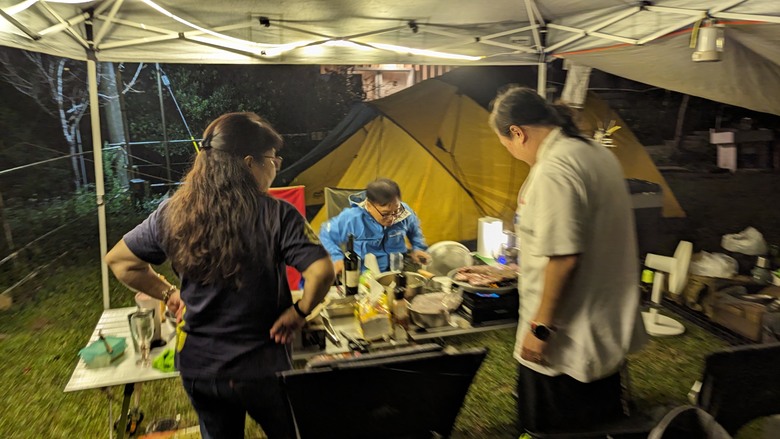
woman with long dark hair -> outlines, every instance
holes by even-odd
[[[533,90],[514,86],[500,93],[494,101],[489,121],[500,141],[514,157],[530,165],[530,172],[519,193],[515,227],[520,242],[521,262],[520,314],[514,356],[518,363],[519,422],[522,428],[532,433],[545,433],[556,427],[570,430],[621,417],[625,413],[620,373],[628,353],[639,348],[646,338],[639,310],[637,247],[629,194],[621,166],[612,152],[584,137],[577,128],[568,107],[549,104]]]
[[[253,113],[229,113],[218,118],[205,129],[200,151],[181,188],[142,223],[124,236],[105,258],[118,279],[131,288],[161,299],[179,318],[176,362],[184,386],[199,417],[203,438],[242,438],[246,413],[260,424],[270,439],[296,436],[287,402],[277,383],[275,372],[291,369],[290,345],[294,331],[302,326],[308,313],[323,299],[334,279],[334,270],[328,254],[309,225],[292,205],[266,195],[282,160],[276,155],[282,144],[282,138],[265,120]],[[302,272],[305,283],[302,299],[293,305],[285,272],[287,264]],[[151,264],[162,264],[168,258],[182,282],[180,291],[155,272]]]

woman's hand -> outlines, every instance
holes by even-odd
[[[295,331],[301,328],[305,323],[305,319],[292,307],[288,307],[275,322],[270,331],[270,336],[276,343],[283,344],[291,342],[294,338]]]
[[[174,293],[170,295],[168,300],[166,304],[168,310],[172,315],[176,316],[177,324],[181,322],[183,307],[184,309],[184,303],[181,299],[180,294],[180,290],[176,289]]]

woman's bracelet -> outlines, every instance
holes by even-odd
[[[172,295],[179,289],[175,286],[176,285],[171,284],[168,289],[162,292],[162,299],[163,303],[167,305],[167,303]]]
[[[164,282],[169,284],[168,288],[161,293],[162,295],[162,299],[161,299],[164,304],[168,304],[167,303],[170,298],[170,296],[174,294],[178,289],[174,284],[170,284],[165,277],[161,274],[157,273],[158,278]]]

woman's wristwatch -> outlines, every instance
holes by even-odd
[[[309,313],[307,313],[301,310],[299,305],[300,299],[293,304],[293,308],[299,316],[305,319],[306,318],[310,315],[310,311]]]

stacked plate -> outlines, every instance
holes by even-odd
[[[447,276],[451,270],[465,266],[471,266],[473,262],[472,256],[468,248],[464,245],[455,241],[441,241],[431,245],[427,251],[430,255],[432,260],[426,268],[426,270],[432,273],[436,276]]]

